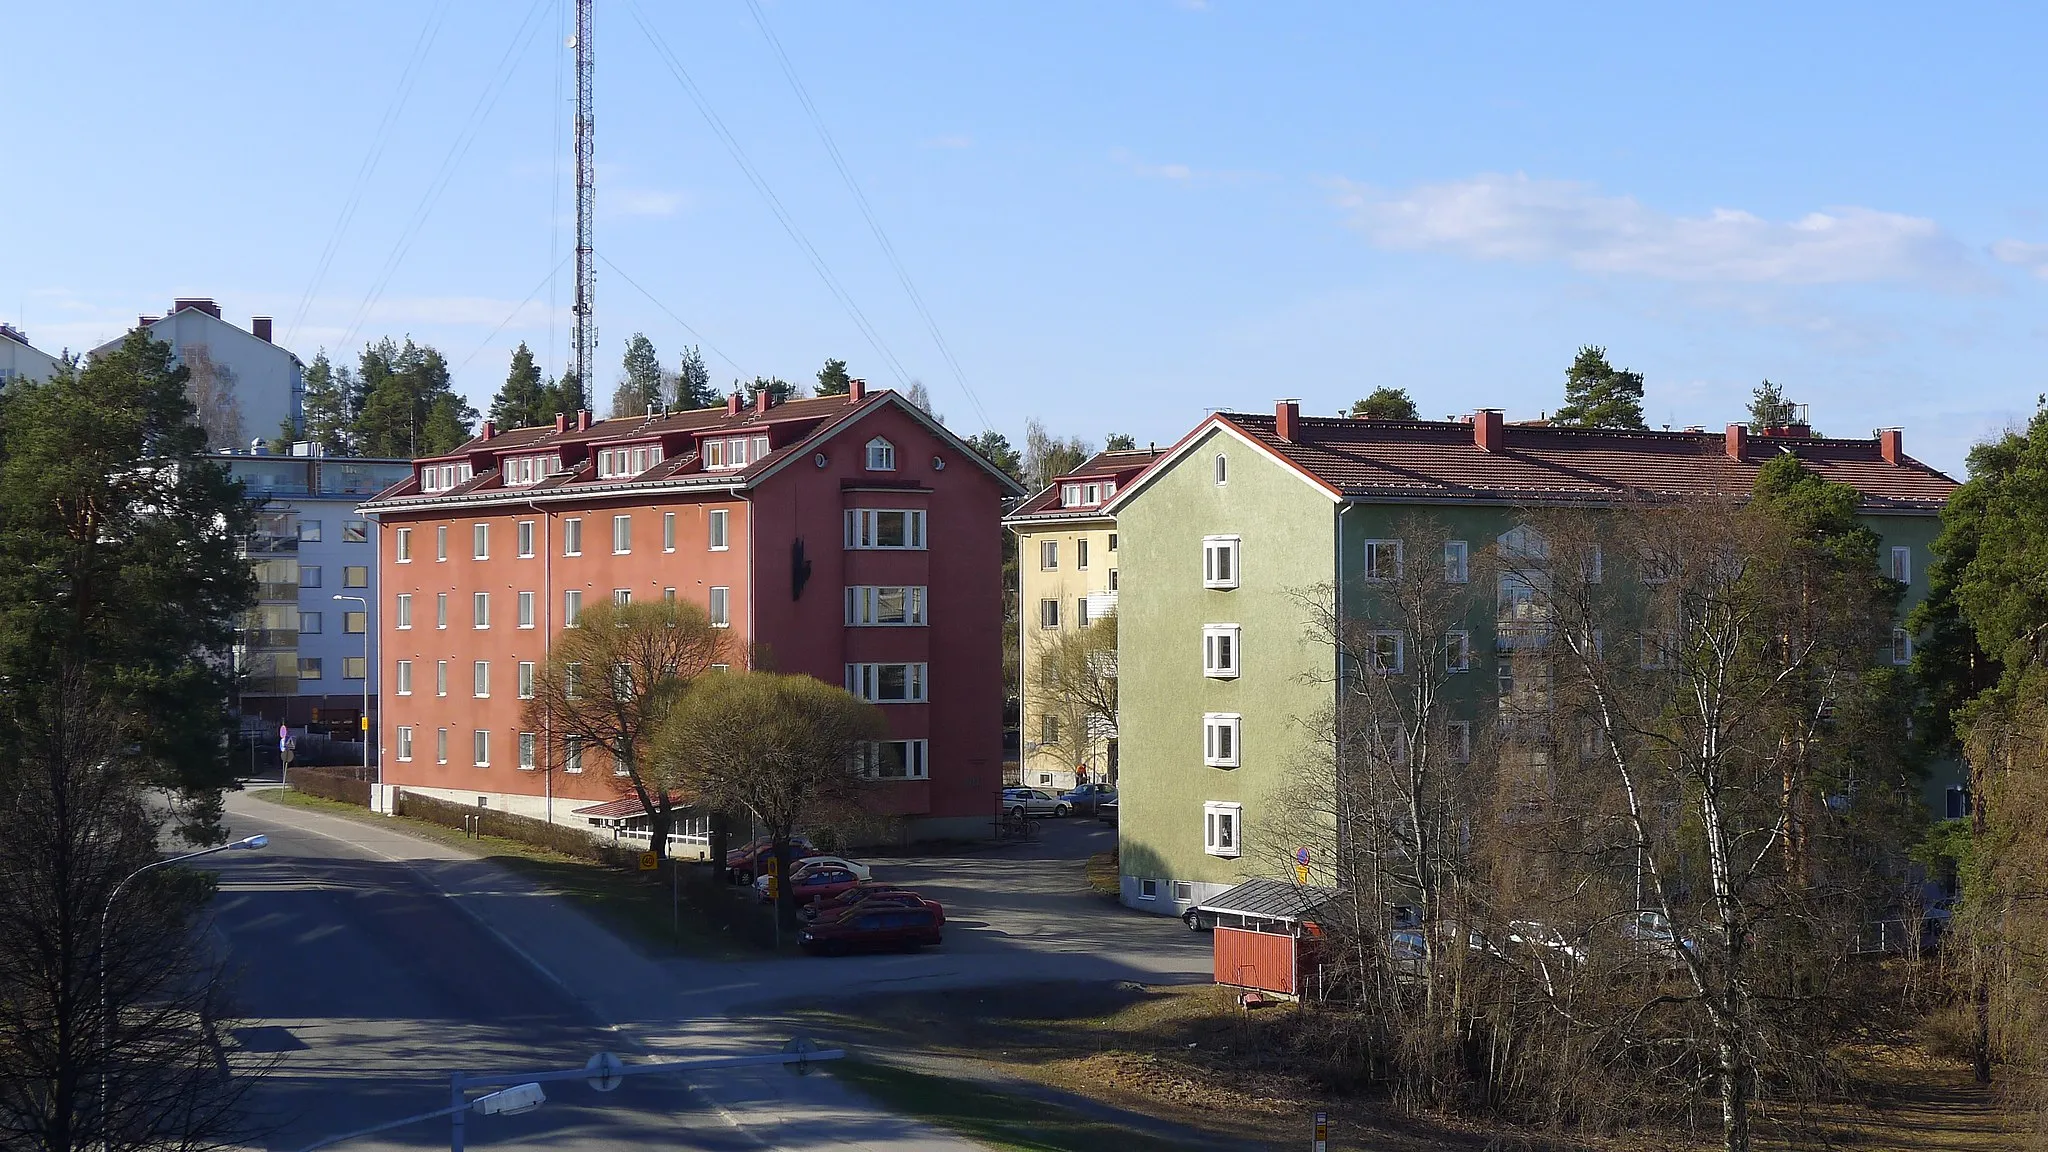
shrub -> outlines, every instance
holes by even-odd
[[[369,782],[342,776],[335,773],[309,769],[292,768],[286,771],[286,784],[294,790],[336,801],[368,808],[371,802],[371,786]]]

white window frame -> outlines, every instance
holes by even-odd
[[[486,699],[490,697],[490,662],[486,660],[478,660],[473,662],[473,698]]]
[[[576,626],[580,617],[580,612],[582,604],[582,589],[569,589],[564,591],[563,614],[563,627],[570,627]]]
[[[1039,601],[1040,629],[1056,629],[1060,628],[1061,601],[1056,598],[1044,598]]]
[[[1204,805],[1204,851],[1209,855],[1224,858],[1240,858],[1243,853],[1242,803],[1232,802],[1206,801]]]
[[[1237,679],[1241,674],[1242,659],[1241,644],[1241,625],[1234,623],[1204,624],[1203,631],[1203,676],[1214,679]],[[1228,662],[1219,661],[1218,656],[1225,650],[1218,640],[1227,642]]]
[[[1241,537],[1237,535],[1212,535],[1203,537],[1203,588],[1218,590],[1233,590],[1241,586]]]
[[[1908,546],[1891,546],[1890,551],[1890,563],[1891,579],[1903,583],[1910,584],[1912,580],[1912,549]]]
[[[1398,766],[1407,764],[1408,736],[1406,726],[1399,722],[1382,722],[1374,725],[1375,745],[1374,751],[1388,764]]]
[[[927,512],[918,509],[859,508],[845,510],[846,548],[858,550],[924,550],[926,546],[925,528]],[[879,526],[884,517],[902,517],[902,538],[907,542],[900,544],[885,544],[880,542]]]
[[[517,667],[517,694],[519,699],[533,699],[535,695],[536,663],[532,661],[520,661]]]
[[[394,627],[398,630],[412,630],[412,594],[408,593],[397,594],[395,599],[394,620]]]
[[[632,594],[630,589],[613,589],[613,602],[616,607],[625,607],[630,605],[632,601]]]
[[[676,549],[676,512],[663,512],[662,521],[663,553],[673,553]]]
[[[569,517],[564,519],[563,552],[564,557],[582,555],[582,517]]]
[[[472,594],[473,608],[473,630],[488,630],[490,626],[490,594],[486,592],[476,592]]]
[[[447,542],[448,528],[446,524],[436,525],[436,562],[446,562],[448,557]]]
[[[1368,582],[1384,583],[1398,579],[1402,574],[1404,566],[1404,541],[1397,539],[1369,539],[1363,542],[1361,578]],[[1386,571],[1388,558],[1384,553],[1391,550],[1391,571]]]
[[[516,553],[519,558],[531,558],[535,556],[535,521],[529,520],[517,521],[516,536]]]
[[[413,530],[410,526],[395,529],[394,548],[394,563],[408,564],[412,562],[412,555],[411,538]]]
[[[848,586],[845,595],[846,625],[850,627],[922,627],[927,625],[928,590],[926,586]],[[898,621],[884,621],[879,619],[879,605],[884,595],[891,592],[902,592],[905,619]]]
[[[1453,763],[1466,764],[1471,761],[1471,722],[1467,720],[1455,720],[1447,722],[1446,733],[1449,757]]]
[[[444,629],[448,628],[448,603],[449,593],[439,591],[436,595],[436,629]]]
[[[1367,635],[1370,641],[1369,658],[1371,670],[1382,675],[1400,675],[1405,673],[1405,633],[1399,630],[1381,629],[1372,631]],[[1381,651],[1382,641],[1392,640],[1394,645],[1393,659],[1390,667],[1382,658]]]
[[[437,763],[445,765],[448,761],[448,739],[449,729],[442,727],[436,729],[436,753]]]
[[[413,727],[409,725],[401,725],[396,728],[396,759],[401,762],[410,762],[413,757]]]
[[[436,665],[436,697],[446,697],[448,693],[448,660],[437,660]]]
[[[1212,463],[1212,473],[1213,483],[1217,486],[1226,486],[1228,479],[1228,466],[1227,455],[1218,452],[1214,457]]]
[[[1910,632],[1903,627],[1893,628],[1890,650],[1891,663],[1896,666],[1909,666],[1912,662],[1914,641]]]
[[[477,767],[488,767],[490,763],[489,758],[489,729],[473,729],[473,764]]]
[[[1077,571],[1086,571],[1089,566],[1089,540],[1084,536],[1076,538],[1076,562],[1075,566]]]
[[[1205,766],[1220,768],[1239,768],[1242,763],[1242,715],[1234,713],[1206,713],[1204,717],[1203,752]]]
[[[536,593],[532,591],[518,591],[516,600],[517,614],[517,626],[522,629],[531,629],[536,627]]]
[[[865,444],[865,469],[869,471],[896,471],[895,449],[892,443],[882,437],[876,437]]]
[[[570,734],[563,737],[563,770],[567,773],[580,775],[583,771],[583,757],[585,746],[584,736]]]
[[[1471,670],[1471,640],[1470,631],[1466,629],[1455,629],[1447,631],[1445,639],[1445,653],[1446,671],[1452,673],[1465,673]]]
[[[1469,559],[1469,543],[1463,540],[1455,540],[1444,543],[1444,579],[1447,584],[1467,584],[1470,578]]]
[[[1138,898],[1142,900],[1157,900],[1159,880],[1148,878],[1141,878],[1138,882],[1139,891]]]
[[[1039,562],[1041,571],[1048,571],[1057,570],[1059,561],[1058,556],[1058,540],[1042,540],[1040,544],[1040,555]]]
[[[521,731],[518,735],[518,769],[532,772],[537,766],[537,740],[535,732]]]
[[[724,509],[712,509],[707,514],[707,551],[722,551],[729,550],[729,512]]]
[[[926,738],[868,742],[856,753],[856,771],[861,777],[877,780],[929,780],[929,742]],[[903,745],[903,773],[899,775],[884,775],[881,770],[882,751],[883,745]]]
[[[927,703],[929,673],[928,664],[920,662],[901,663],[885,662],[881,663],[850,663],[846,665],[846,688],[849,693],[863,700],[876,704]],[[905,695],[899,697],[885,697],[881,695],[881,681],[884,668],[902,668]]]
[[[628,514],[615,514],[612,518],[612,555],[630,555],[632,550],[632,516]]]
[[[409,658],[396,661],[394,676],[394,689],[396,695],[409,696],[413,694],[412,679],[412,662]]]
[[[475,523],[472,527],[473,559],[480,560],[489,560],[489,531],[490,525],[486,523]]]
[[[730,627],[730,588],[726,586],[713,586],[708,591],[708,612],[712,626],[721,628]]]

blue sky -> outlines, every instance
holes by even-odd
[[[1282,395],[1329,414],[1381,384],[1409,388],[1429,416],[1500,405],[1515,419],[1556,408],[1574,348],[1590,341],[1647,376],[1651,424],[1724,424],[1768,375],[1835,435],[1903,424],[1908,451],[1958,473],[1968,445],[2032,410],[2048,324],[2048,173],[2035,139],[2048,95],[2037,74],[2043,15],[2027,7],[1913,5],[1479,6],[1197,2],[862,4],[761,0],[764,13],[959,367],[943,356],[786,80],[746,1],[597,0],[599,397],[608,399],[624,338],[645,330],[666,360],[700,342],[718,383],[758,373],[808,381],[829,354],[881,387],[921,378],[955,430],[1020,432],[1031,416],[1059,432],[1172,442],[1211,408],[1266,409]],[[572,242],[565,0],[10,6],[0,47],[9,176],[0,182],[0,313],[45,348],[90,346],[180,295],[213,295],[237,323],[267,313],[301,356],[407,332],[447,353],[462,389],[484,407],[522,338],[555,368],[566,359]],[[670,71],[677,61],[888,352],[872,345]]]

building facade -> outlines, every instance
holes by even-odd
[[[304,366],[297,356],[273,342],[273,320],[268,317],[253,317],[247,331],[223,319],[220,304],[206,298],[179,298],[165,316],[141,315],[137,325],[171,348],[179,363],[192,374],[187,387],[212,448],[241,450],[254,441],[276,439],[287,420],[295,431],[303,429]],[[93,350],[94,354],[119,346],[117,339]]]
[[[1155,449],[1099,453],[1070,475],[1061,477],[1013,511],[1004,522],[1018,540],[1018,636],[1021,746],[1019,783],[1033,787],[1066,789],[1087,781],[1115,783],[1120,752],[1114,714],[1103,715],[1067,694],[1048,690],[1043,667],[1061,641],[1115,613],[1121,578],[1118,559],[1119,539],[1114,518],[1102,512],[1105,504],[1160,454]]]
[[[241,709],[247,729],[273,733],[280,724],[311,734],[357,740],[366,696],[373,716],[377,701],[377,668],[369,658],[370,620],[378,600],[375,539],[356,505],[412,474],[411,461],[319,456],[312,445],[299,443],[291,456],[262,452],[213,454],[210,458],[225,467],[260,504],[257,530],[242,541],[242,552],[258,579],[258,604],[245,615],[236,636],[236,665],[242,676]],[[361,597],[360,604],[336,597]]]
[[[1305,417],[1285,401],[1271,414],[1216,413],[1117,495],[1106,509],[1119,528],[1121,896],[1131,907],[1173,915],[1254,875],[1290,878],[1296,851],[1327,852],[1327,845],[1268,843],[1291,779],[1318,750],[1312,720],[1334,704],[1338,669],[1334,645],[1316,636],[1307,602],[1326,591],[1341,613],[1357,619],[1368,573],[1402,554],[1404,534],[1420,515],[1443,529],[1446,566],[1494,546],[1513,547],[1525,510],[1550,504],[1592,508],[1642,495],[1747,496],[1764,461],[1790,451],[1812,472],[1862,492],[1862,517],[1883,540],[1879,554],[1907,588],[1900,617],[1925,596],[1931,545],[1954,480],[1905,455],[1896,430],[1869,440],[1818,439],[1795,429],[1763,439],[1733,425],[1724,433],[1607,431],[1505,424],[1498,411],[1482,411],[1468,421],[1378,421]],[[1466,668],[1450,707],[1466,709],[1474,727],[1499,711],[1514,682],[1514,597],[1487,591],[1464,631]],[[1938,816],[1961,781],[1936,777],[1925,798]],[[1895,633],[1896,660],[1910,660],[1911,638]]]
[[[898,394],[856,386],[848,396],[717,408],[592,422],[587,412],[543,427],[483,433],[447,456],[416,461],[415,474],[365,505],[381,542],[377,657],[391,686],[381,720],[383,781],[456,800],[561,821],[622,795],[611,767],[556,761],[550,741],[522,724],[524,686],[545,660],[550,639],[589,603],[681,598],[705,608],[714,623],[732,629],[734,659],[844,685],[883,706],[892,737],[868,753],[881,807],[918,835],[985,835],[996,811],[1002,765],[1001,506],[1017,485]]]
[[[49,379],[56,373],[59,363],[56,357],[33,347],[24,333],[10,325],[0,323],[0,387],[16,379],[33,381]]]

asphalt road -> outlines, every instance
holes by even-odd
[[[630,1049],[592,1014],[409,869],[368,855],[352,845],[238,811],[238,834],[261,822],[272,832],[267,851],[234,855],[223,864],[215,917],[235,972],[235,999],[248,1025],[237,1032],[243,1049],[274,1054],[277,1064],[252,1097],[266,1149],[296,1149],[318,1139],[443,1106],[449,1101],[448,1071],[533,1070],[580,1067],[594,1051]],[[600,1094],[579,1081],[547,1085],[549,1102],[538,1111],[517,1117],[468,1117],[468,1144],[477,1147],[540,1147],[594,1151],[633,1145],[758,1150],[762,1143],[731,1126],[704,1097],[673,1076],[630,1077],[612,1093]],[[349,1150],[447,1147],[450,1125],[441,1119],[346,1145]]]

